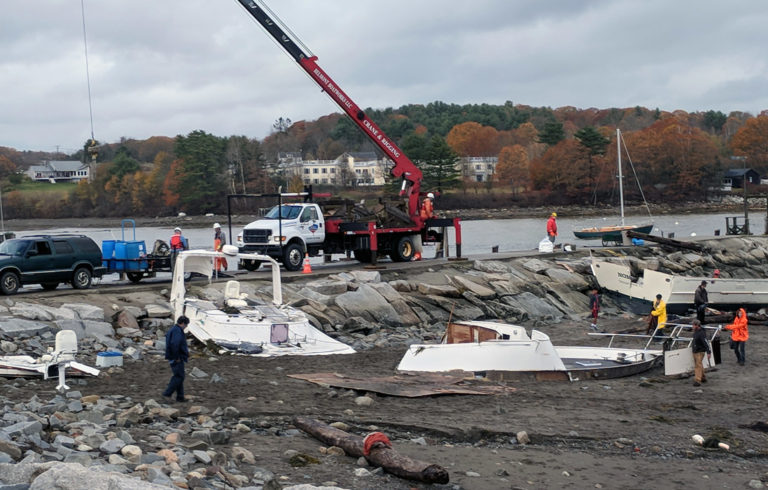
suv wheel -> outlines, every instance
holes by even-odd
[[[4,272],[0,277],[0,289],[2,293],[7,295],[11,295],[16,293],[20,286],[20,281],[19,277],[16,273],[12,272]]]
[[[92,278],[91,272],[85,267],[80,267],[75,270],[73,277],[72,284],[73,288],[78,289],[86,289],[91,286]]]

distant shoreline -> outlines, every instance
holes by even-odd
[[[460,217],[465,220],[545,218],[554,211],[562,218],[613,216],[619,216],[619,207],[552,206],[554,207],[445,210],[436,210],[440,216],[451,217]],[[49,228],[112,228],[119,227],[123,218],[112,218],[91,217],[85,218],[35,219],[4,219],[5,231],[39,230]],[[215,215],[213,216],[174,216],[140,217],[130,218],[135,220],[137,226],[202,228],[209,227],[216,221],[227,227],[227,215]],[[732,211],[736,217],[743,215],[743,207],[737,205],[692,203],[669,206],[651,206],[651,215],[722,213]],[[254,215],[232,215],[232,225],[242,226],[254,220]],[[625,215],[630,216],[647,216],[647,210],[641,206],[625,207]],[[760,216],[766,216],[764,207],[749,210]]]

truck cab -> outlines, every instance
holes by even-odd
[[[242,233],[238,235],[237,244],[242,253],[257,253],[269,256],[283,263],[287,270],[292,271],[300,270],[305,254],[317,255],[322,248],[325,237],[325,224],[322,212],[319,206],[314,203],[291,203],[274,206],[264,217],[245,226]],[[242,263],[243,267],[248,270],[256,270],[260,264],[254,263]]]

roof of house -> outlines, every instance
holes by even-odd
[[[730,169],[728,170],[723,174],[727,177],[743,177],[746,173],[751,172],[755,172],[753,169],[749,168],[746,169],[742,168],[737,168],[735,169]]]
[[[87,168],[87,165],[79,161],[43,161],[41,165],[36,165],[30,166],[30,170],[42,172],[47,171],[75,171]]]

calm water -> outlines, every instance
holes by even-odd
[[[546,237],[545,225],[547,217],[539,219],[505,219],[466,221],[462,222],[462,255],[466,256],[489,253],[494,246],[498,246],[500,252],[535,249],[541,239]],[[672,232],[678,240],[691,236],[712,236],[717,228],[725,235],[725,217],[736,216],[735,212],[722,214],[696,214],[677,216],[661,216],[653,219],[655,226],[652,234],[667,236]],[[53,228],[44,230],[31,230],[19,233],[19,236],[44,233],[76,233],[88,235],[99,244],[104,240],[134,240],[134,230],[129,226],[122,230],[118,223],[114,228],[57,228],[53,220]],[[572,230],[590,226],[601,226],[618,224],[618,219],[580,219],[558,218],[559,233],[557,243],[574,243],[578,245],[599,245],[600,241],[590,241],[578,240],[573,236]],[[194,228],[191,223],[183,227],[183,234],[188,238],[191,248],[213,249],[213,230],[209,228]],[[162,239],[169,243],[172,228],[140,227],[135,230],[135,239],[146,241],[147,250],[151,251],[155,240]],[[749,213],[753,229],[762,232],[764,228],[764,213]],[[626,219],[627,224],[639,224],[647,222],[641,218],[633,218]],[[449,228],[449,240],[452,256],[454,253],[454,236]],[[425,247],[425,257],[434,255],[432,247]],[[241,231],[242,227],[233,227],[233,236]],[[322,260],[316,257],[313,262]]]

